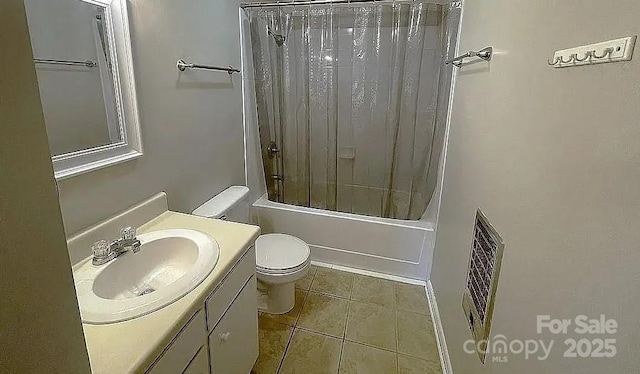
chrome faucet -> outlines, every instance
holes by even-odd
[[[133,253],[137,253],[140,249],[142,243],[136,237],[136,231],[135,227],[130,226],[120,229],[120,238],[113,241],[109,244],[106,240],[101,240],[95,243],[92,247],[93,257],[92,261],[93,265],[102,265],[131,250]]]
[[[130,250],[134,253],[136,253],[140,250],[141,242],[136,237],[136,231],[135,227],[130,226],[123,228],[120,230],[121,237],[111,243],[111,247],[114,252],[120,255]]]

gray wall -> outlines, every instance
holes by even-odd
[[[242,97],[240,75],[234,74],[231,79],[225,72],[191,71],[181,73],[174,67],[179,58],[196,63],[240,66],[240,42],[238,12],[239,0],[187,0],[183,1],[159,0],[136,0],[129,2],[134,65],[137,83],[144,155],[141,159],[89,173],[60,182],[62,209],[67,235],[96,223],[159,191],[167,191],[170,210],[189,212],[210,197],[233,184],[244,184]]]
[[[506,373],[633,373],[640,367],[638,315],[640,308],[639,246],[640,238],[640,151],[640,47],[636,46],[634,61],[564,69],[549,68],[546,61],[557,50],[640,33],[640,1],[549,1],[473,0],[465,3],[460,48],[461,52],[493,44],[497,51],[491,65],[479,64],[461,70],[456,85],[432,278],[455,374]],[[501,278],[498,287],[492,333],[505,335],[509,339],[556,339],[552,357],[545,361],[510,354],[507,363],[479,364],[478,357],[464,353],[462,344],[470,335],[461,306],[475,210],[480,206],[506,241]],[[562,358],[565,338],[578,335],[537,335],[536,315],[550,315],[556,318],[574,318],[581,313],[596,318],[601,314],[618,321],[618,333],[613,336],[585,336],[589,338],[616,338],[617,355],[611,359]]]
[[[0,87],[0,298],[0,339],[2,346],[0,357],[0,370],[4,373],[89,373],[90,371],[63,228],[55,187],[45,127],[33,62],[23,2],[19,0],[0,1],[0,68],[3,72]]]

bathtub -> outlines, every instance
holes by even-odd
[[[434,224],[428,220],[410,221],[365,216],[290,205],[271,201],[264,195],[252,204],[252,216],[262,229],[262,233],[286,233],[300,238],[308,243],[311,249],[311,260],[420,280],[429,279],[435,239]]]

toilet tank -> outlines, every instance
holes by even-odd
[[[249,223],[249,205],[246,199],[249,192],[249,188],[245,186],[231,186],[213,197],[194,210],[191,214],[203,217],[227,220],[242,223]]]

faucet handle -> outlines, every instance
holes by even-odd
[[[128,227],[121,228],[120,233],[122,239],[127,240],[131,240],[135,239],[136,235],[136,228],[132,226],[126,226]]]
[[[103,258],[109,256],[111,251],[111,248],[109,244],[106,240],[99,240],[92,245],[92,250],[94,257]]]
[[[104,264],[115,258],[116,255],[111,246],[106,240],[99,240],[92,245],[93,258],[92,261],[93,265],[99,266]]]

